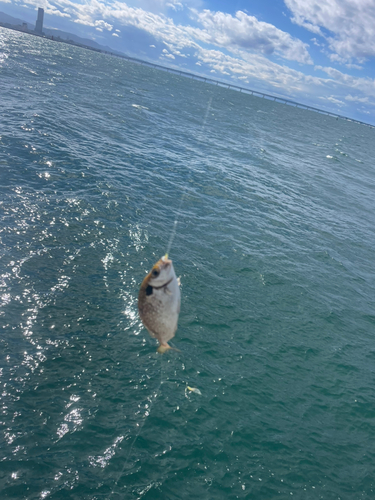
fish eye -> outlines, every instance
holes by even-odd
[[[160,272],[159,270],[155,269],[153,269],[151,273],[152,275],[152,277],[157,278],[159,276]]]

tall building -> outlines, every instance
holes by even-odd
[[[44,9],[42,8],[38,8],[38,15],[35,27],[35,32],[42,35],[43,27]]]

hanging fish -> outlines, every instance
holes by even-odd
[[[177,329],[178,318],[180,310],[180,296],[179,281],[176,277],[172,262],[166,253],[153,267],[150,272],[144,279],[140,288],[138,300],[138,308],[140,317],[142,322],[152,337],[157,339],[160,345],[157,351],[162,353],[171,348],[167,342],[173,338]]]

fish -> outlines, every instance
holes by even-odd
[[[143,280],[140,289],[138,299],[138,309],[140,318],[143,324],[151,336],[159,341],[160,345],[157,351],[163,353],[172,348],[168,343],[174,336],[177,330],[181,299],[180,290],[180,283],[176,276],[172,261],[166,254],[154,265],[149,273]]]

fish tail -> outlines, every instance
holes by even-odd
[[[167,343],[164,344],[160,344],[160,345],[157,350],[158,353],[163,354],[167,351],[173,348]]]
[[[181,352],[180,350],[174,347],[172,347],[167,343],[163,344],[160,344],[160,345],[157,350],[158,353],[163,354],[167,351],[170,350],[176,351],[177,352]]]

